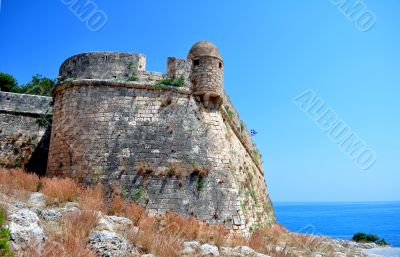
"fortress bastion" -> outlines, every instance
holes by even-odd
[[[223,61],[217,48],[210,42],[202,41],[194,45],[185,59],[168,57],[166,74],[146,71],[146,57],[141,54],[102,52],[78,54],[66,60],[61,66],[59,76],[60,84],[54,94],[53,120],[47,169],[47,175],[73,178],[83,184],[104,183],[108,195],[118,193],[146,207],[150,213],[158,214],[173,211],[186,216],[191,215],[212,224],[223,224],[232,230],[248,231],[262,225],[275,223],[275,217],[264,179],[261,158],[244,124],[223,89]]]

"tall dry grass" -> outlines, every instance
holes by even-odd
[[[55,203],[61,203],[69,201],[73,201],[78,199],[79,191],[79,187],[77,183],[73,180],[69,178],[60,178],[55,177],[51,178],[46,178],[42,179],[43,188],[41,190],[44,195],[46,195],[48,203],[52,204]]]
[[[0,168],[0,192],[7,194],[15,193],[18,194],[24,194],[27,192],[37,192],[40,188],[40,181],[39,177],[35,174],[31,173],[27,173],[20,169],[8,169]]]
[[[67,213],[62,217],[60,226],[57,229],[49,227],[46,228],[47,239],[42,245],[36,244],[30,244],[28,248],[24,250],[21,256],[24,257],[69,257],[73,256],[80,257],[96,257],[97,255],[87,247],[88,237],[90,232],[98,222],[99,216],[93,211],[79,211],[71,213]]]
[[[83,210],[101,211],[105,211],[105,206],[103,192],[103,187],[100,183],[94,187],[88,187],[80,190],[79,196],[78,199],[79,203],[79,207]]]
[[[87,248],[87,239],[91,230],[99,220],[98,212],[124,216],[132,220],[134,226],[139,227],[139,231],[132,229],[125,229],[126,237],[144,253],[151,253],[159,257],[179,256],[184,242],[194,240],[204,243],[209,243],[218,246],[226,246],[233,247],[246,245],[259,252],[275,257],[281,257],[296,256],[292,250],[301,251],[307,256],[312,252],[319,252],[329,256],[334,250],[320,237],[291,233],[281,226],[277,225],[262,228],[256,231],[249,237],[244,237],[239,234],[233,234],[228,232],[225,227],[203,223],[193,217],[185,217],[172,213],[167,213],[162,216],[153,217],[148,215],[145,209],[134,203],[128,203],[118,194],[114,194],[110,202],[106,206],[102,185],[90,188],[82,188],[70,178],[40,178],[36,175],[27,173],[20,169],[7,170],[0,168],[0,193],[26,196],[30,192],[42,191],[46,196],[49,204],[78,200],[80,205],[80,212],[66,214],[61,220],[61,224],[58,231],[49,230],[47,234],[48,238],[42,248],[32,247],[25,252],[23,256],[43,256],[48,257],[53,256],[62,257],[67,256],[90,257],[95,256],[93,252]],[[283,247],[278,248],[275,246],[283,244]]]

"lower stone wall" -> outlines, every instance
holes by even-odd
[[[48,148],[50,139],[51,121],[51,108],[52,98],[38,96],[0,92],[0,165],[6,167],[23,167],[31,171],[34,171],[42,175],[46,172]]]
[[[151,213],[164,213],[169,210],[185,215],[191,215],[210,223],[223,224],[234,230],[247,230],[263,224],[276,222],[262,174],[227,122],[218,110],[205,109],[202,103],[185,91],[118,85],[111,86],[108,82],[93,84],[82,81],[78,83],[66,84],[57,90],[55,97],[54,115],[48,167],[48,175],[72,177],[84,184],[93,184],[100,181],[105,184],[109,194],[118,193],[145,206]]]

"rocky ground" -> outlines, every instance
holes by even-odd
[[[68,202],[56,207],[47,205],[45,196],[41,193],[32,193],[27,196],[25,201],[20,199],[16,199],[5,194],[0,194],[0,203],[8,212],[8,226],[10,230],[11,244],[13,250],[17,256],[28,256],[28,253],[38,256],[49,256],[40,249],[46,241],[51,239],[47,236],[48,231],[56,230],[61,226],[60,223],[65,215],[81,212],[78,202]],[[98,212],[99,218],[89,233],[87,245],[90,250],[86,256],[144,256],[149,257],[154,255],[148,253],[144,253],[143,250],[133,244],[126,232],[127,227],[132,233],[137,233],[139,228],[134,226],[132,221],[125,217],[113,216],[109,216]],[[310,256],[314,257],[331,256],[343,257],[348,256],[369,256],[361,251],[362,249],[375,248],[375,244],[359,244],[343,240],[335,240],[317,237],[309,246],[308,252],[301,247],[295,247],[293,243],[290,246],[286,241],[277,242],[274,256]],[[239,257],[244,256],[265,257],[269,255],[258,253],[247,246],[225,247],[227,246],[217,246],[206,243],[201,243],[197,241],[187,241],[183,243],[183,250],[180,256],[235,256]],[[50,247],[60,247],[56,242]],[[297,240],[301,241],[305,238],[301,236]],[[293,234],[293,239],[300,235]],[[53,249],[47,249],[50,253]],[[323,245],[322,249],[318,244]],[[66,256],[73,256],[66,253]]]

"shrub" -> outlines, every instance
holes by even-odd
[[[357,233],[353,236],[352,240],[357,242],[366,241],[366,236],[368,236],[364,233]]]
[[[134,189],[131,194],[131,198],[135,201],[140,201],[145,191],[146,190],[142,187],[140,187],[135,189]]]
[[[386,240],[380,238],[380,237],[375,234],[357,233],[353,236],[352,240],[356,242],[367,242],[367,243],[371,242],[375,243],[379,245],[383,245],[384,246],[389,244],[385,241]]]
[[[4,223],[5,225],[6,217],[6,212],[0,205],[0,256],[4,256],[4,257],[8,256],[12,256],[12,254],[10,250],[9,251],[10,239],[10,232],[8,228],[3,228]]]
[[[366,237],[366,241],[369,242],[375,242],[379,240],[380,239],[377,235],[373,234],[367,234]]]
[[[375,243],[381,246],[386,246],[389,244],[385,241],[386,240],[382,238],[382,239],[377,240]]]
[[[60,203],[68,201],[72,201],[77,200],[79,192],[79,188],[76,182],[69,178],[59,178],[53,177],[55,178],[47,178],[43,179],[43,187],[42,191],[47,197],[47,201],[50,203]]]

